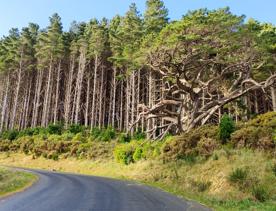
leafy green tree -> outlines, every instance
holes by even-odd
[[[221,119],[219,126],[219,137],[223,144],[225,144],[229,139],[231,136],[231,135],[235,130],[235,124],[232,118],[228,115],[223,115],[223,117]]]
[[[168,10],[165,8],[164,3],[162,0],[147,0],[146,3],[146,10],[144,14],[144,26],[146,34],[146,35],[152,33],[159,33],[168,23],[169,18],[168,17]]]

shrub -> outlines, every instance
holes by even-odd
[[[256,185],[258,186],[254,186],[252,190],[252,194],[255,198],[257,200],[261,202],[265,202],[269,197],[268,191],[267,190],[264,186],[260,185]]]
[[[19,133],[17,130],[7,130],[9,131],[4,131],[1,135],[1,139],[6,139],[11,141],[16,139],[18,137]]]
[[[238,168],[234,170],[234,172],[233,170],[229,176],[229,180],[234,183],[242,183],[246,180],[248,173],[248,171],[246,169]]]
[[[125,133],[121,133],[118,138],[118,142],[121,143],[129,143],[131,140],[131,136],[130,135]]]
[[[143,149],[141,147],[137,147],[133,155],[133,160],[136,162],[142,159],[143,158],[142,153],[143,155]]]
[[[101,129],[98,127],[93,127],[91,130],[90,135],[95,139],[96,139],[100,136],[101,132]]]
[[[84,127],[82,125],[78,124],[73,124],[69,126],[67,130],[69,133],[74,134],[80,133],[84,131]]]
[[[48,132],[46,133],[53,134],[61,135],[63,130],[63,124],[59,123],[57,124],[49,124],[46,130]]]
[[[134,133],[132,138],[135,140],[141,140],[146,138],[146,134],[143,132],[142,131],[140,127],[138,130],[139,131],[137,131]]]
[[[116,134],[115,130],[113,129],[115,128],[109,127],[105,128],[107,129],[103,129],[99,137],[97,138],[101,141],[102,141],[106,142],[111,140],[115,138]]]
[[[75,134],[68,132],[66,132],[61,135],[61,139],[67,141],[71,141],[73,138]]]
[[[270,127],[275,129],[276,127],[276,112],[267,112],[267,113],[260,115],[259,115],[255,118],[251,120],[246,123],[247,126],[264,127]]]
[[[194,157],[191,159],[193,159],[199,154],[199,150],[201,153],[205,153],[209,154],[210,152],[207,151],[212,151],[218,146],[218,142],[215,141],[218,139],[218,127],[216,126],[209,125],[205,125],[200,127],[199,127],[192,130],[179,136],[176,136],[165,141],[162,147],[162,151],[163,157],[165,161],[170,160],[180,159],[187,158]],[[207,139],[207,143],[203,143],[206,141]]]
[[[86,157],[87,153],[90,149],[92,146],[92,144],[90,143],[83,143],[79,145],[76,152],[77,156],[82,157]]]
[[[243,147],[256,148],[267,150],[274,149],[275,147],[275,143],[273,142],[272,135],[273,132],[271,128],[264,127],[246,126],[242,128],[241,129],[234,132],[231,137],[231,143],[233,143],[235,147],[239,147],[239,148]]]
[[[106,142],[111,140],[115,138],[116,137],[116,133],[115,129],[109,126],[109,127],[101,129],[97,127],[93,128],[92,129],[90,133],[91,137],[96,140]]]
[[[217,146],[217,145],[216,141],[210,138],[204,138],[206,137],[202,138],[201,139],[198,143],[197,146],[198,153],[203,156],[208,157],[212,155]]]
[[[235,130],[235,124],[233,120],[230,116],[226,115],[223,115],[223,118],[222,116],[221,121],[219,127],[219,137],[223,144],[225,144],[229,139],[231,135]]]
[[[133,162],[134,162],[133,157],[133,155],[136,149],[133,143],[128,143],[130,144],[125,144],[117,145],[114,150],[114,156],[117,162],[127,165]]]
[[[51,159],[57,161],[59,159],[59,155],[55,152],[50,152],[47,156],[48,159]]]
[[[86,142],[87,141],[86,137],[84,137],[82,133],[78,133],[73,137],[72,141],[75,142]]]

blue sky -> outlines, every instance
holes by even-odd
[[[87,21],[94,17],[99,18],[105,17],[110,18],[117,14],[123,15],[127,10],[131,2],[135,2],[142,13],[145,8],[145,0],[0,0],[0,36],[7,35],[10,28],[15,27],[20,29],[25,26],[30,22],[38,23],[42,29],[48,25],[48,17],[56,12],[61,16],[65,31],[69,28],[70,24],[73,20],[80,21]],[[192,10],[202,8],[214,9],[229,6],[232,12],[236,14],[254,18],[262,22],[268,22],[276,24],[276,0],[164,0],[166,6],[169,10],[169,15],[171,19],[178,19],[189,10]]]

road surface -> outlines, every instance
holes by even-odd
[[[187,210],[204,211],[208,209],[194,202],[184,200],[155,188],[153,188],[143,185],[137,183],[106,178],[63,173],[52,172],[41,170],[28,170],[38,175],[40,180],[31,187],[24,191],[8,197],[0,199],[0,210],[3,211],[183,211]]]

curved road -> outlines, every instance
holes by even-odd
[[[137,183],[98,177],[73,174],[59,173],[40,170],[27,170],[36,174],[40,177],[39,181],[31,187],[24,191],[16,194],[9,197],[0,199],[0,210],[3,211],[182,211],[189,210],[204,211],[208,209],[194,202],[186,201],[157,189],[142,185]]]

